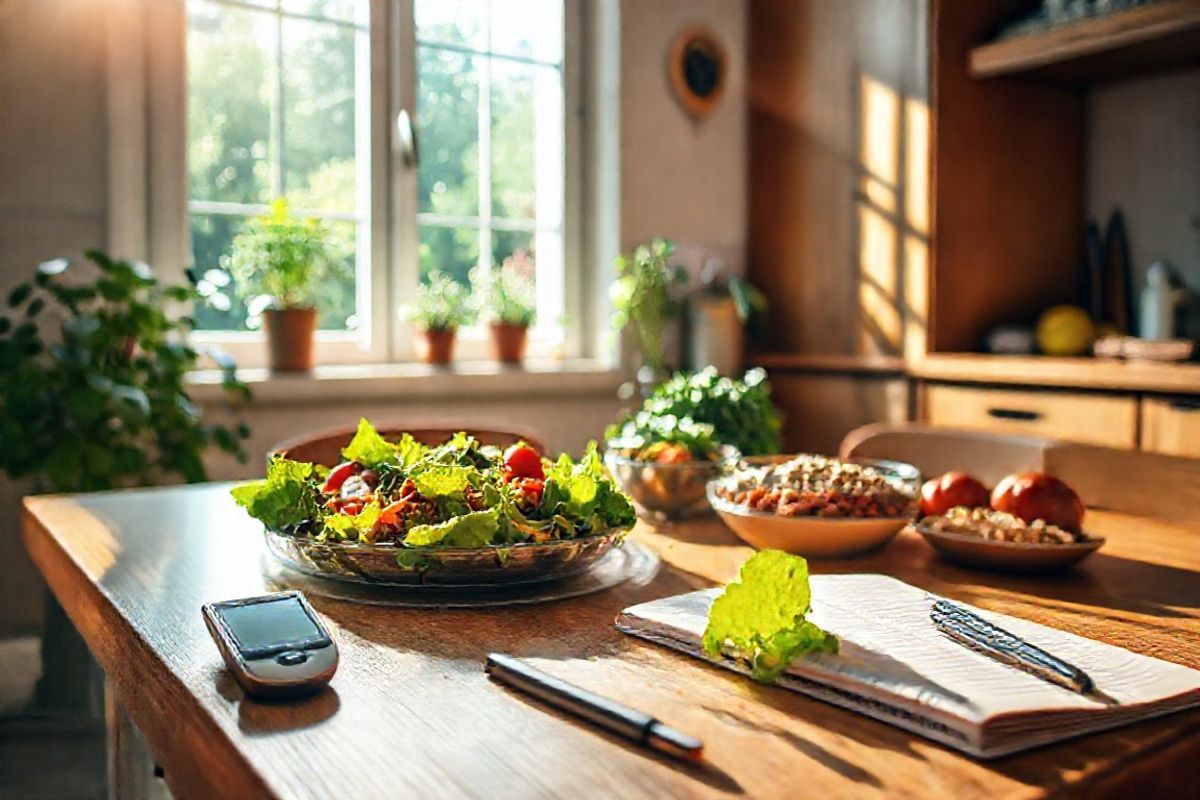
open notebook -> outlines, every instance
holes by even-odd
[[[811,576],[813,610],[807,618],[840,638],[840,652],[800,658],[776,684],[853,710],[915,732],[978,757],[994,757],[1200,705],[1200,672],[1020,619],[960,605],[1084,670],[1118,705],[1106,705],[997,662],[950,640],[931,625],[928,610],[936,598],[923,590],[879,574]],[[704,658],[700,644],[710,604],[722,590],[715,588],[649,602],[626,609],[616,620],[619,630]],[[719,660],[720,665],[742,672],[749,671],[732,660]]]

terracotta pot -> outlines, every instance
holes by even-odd
[[[418,351],[421,360],[428,364],[441,365],[449,364],[452,360],[456,334],[456,329],[446,330],[427,330],[421,331],[417,339]]]
[[[314,339],[318,312],[312,308],[284,308],[280,309],[270,309],[264,312],[264,324],[267,332],[271,370],[279,372],[309,371],[314,367]]]
[[[527,338],[527,326],[507,323],[493,323],[491,327],[494,357],[498,362],[506,364],[519,364],[523,361]]]

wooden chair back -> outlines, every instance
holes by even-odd
[[[457,432],[464,431],[472,435],[483,444],[505,448],[522,440],[544,454],[549,454],[540,437],[531,433],[512,430],[495,430],[468,424],[427,423],[417,424],[389,423],[376,427],[385,439],[396,441],[406,432],[419,442],[428,445],[438,445],[447,441]],[[268,459],[278,454],[294,460],[333,466],[341,461],[341,451],[354,435],[357,426],[344,426],[303,434],[277,443],[268,451]]]
[[[920,423],[867,425],[850,432],[840,445],[839,456],[900,460],[915,465],[926,478],[955,469],[971,473],[990,486],[1011,472],[1029,470],[1051,473],[1073,487],[1088,506],[1200,525],[1200,460],[1067,442],[1050,438],[935,427]]]

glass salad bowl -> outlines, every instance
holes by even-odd
[[[610,442],[604,457],[605,466],[623,491],[630,496],[637,505],[654,517],[673,519],[710,511],[706,490],[707,484],[721,475],[736,462],[737,452],[730,449],[717,460],[701,460],[665,463],[638,459],[627,449]]]
[[[483,587],[541,583],[577,575],[587,570],[623,540],[627,530],[616,529],[570,539],[464,548],[438,546],[404,547],[391,542],[369,544],[354,542],[322,540],[311,537],[289,535],[267,529],[265,538],[269,551],[285,565],[306,574],[324,578],[359,583],[411,587]]]

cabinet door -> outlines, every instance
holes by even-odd
[[[926,412],[929,422],[935,425],[1009,433],[1023,433],[1119,448],[1134,449],[1137,442],[1137,400],[1131,396],[1051,391],[1035,391],[942,385],[934,384],[926,388]]]
[[[1147,397],[1142,402],[1141,445],[1143,450],[1164,454],[1200,458],[1200,397],[1178,398],[1155,398]]]
[[[773,392],[773,400],[784,416],[783,445],[785,453],[812,452],[833,455],[837,453],[842,440],[849,431],[866,424],[876,422],[900,423],[908,420],[908,383],[904,377],[860,375],[824,374],[771,370],[769,374]]]

